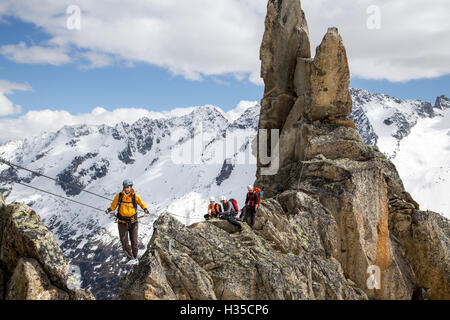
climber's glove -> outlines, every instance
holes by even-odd
[[[148,216],[149,215],[149,211],[146,207],[144,210],[145,216]]]
[[[106,214],[110,214],[111,210],[112,212],[111,208],[107,208],[106,212],[105,210]]]

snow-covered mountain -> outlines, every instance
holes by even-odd
[[[149,206],[151,216],[143,220],[140,226],[141,253],[152,234],[152,223],[162,211],[168,209],[183,223],[190,224],[203,219],[209,196],[224,196],[236,198],[241,206],[245,198],[246,186],[255,180],[256,160],[251,152],[251,143],[256,134],[260,107],[255,103],[243,103],[237,109],[226,113],[214,106],[181,109],[175,112],[143,118],[132,124],[66,126],[56,132],[0,145],[0,156],[12,162],[79,187],[74,188],[21,170],[17,171],[0,164],[0,176],[26,183],[104,210],[109,206],[110,202],[78,190],[82,188],[112,199],[121,188],[122,179],[129,178],[133,180],[135,190]],[[430,103],[418,101],[404,101],[380,94],[372,94],[362,89],[351,89],[354,104],[352,117],[366,142],[379,147],[396,165],[407,188],[424,209],[431,209],[450,216],[449,205],[445,192],[449,190],[450,172],[450,101],[444,96],[438,98],[434,107]],[[99,298],[114,298],[118,279],[126,270],[120,261],[125,259],[118,241],[117,225],[104,213],[15,184],[0,181],[0,191],[6,195],[8,201],[25,201],[40,214],[44,222],[54,233],[68,260],[80,270],[83,284]]]
[[[436,114],[432,105],[428,102],[423,102],[419,100],[409,100],[405,101],[382,94],[373,94],[361,89],[351,89],[351,93],[353,100],[353,116],[361,133],[366,142],[372,145],[379,145],[382,149],[390,158],[394,158],[399,149],[399,144],[402,139],[410,134],[411,130],[421,118],[433,118]]]
[[[406,188],[420,205],[422,209],[434,210],[450,217],[450,199],[448,195],[450,188],[450,101],[446,96],[441,96],[436,99],[434,106],[430,103],[417,100],[402,100],[383,94],[373,94],[361,89],[351,89],[353,101],[353,117],[360,133],[367,143],[378,146],[380,150],[388,156],[396,166]]]
[[[235,113],[227,114],[213,105],[195,108],[186,113],[180,112],[172,116],[141,119],[133,124],[120,123],[114,126],[65,126],[56,132],[33,138],[10,142],[0,147],[0,156],[10,161],[77,187],[76,188],[47,179],[22,170],[14,170],[4,165],[0,166],[1,176],[46,190],[104,210],[110,205],[110,201],[79,191],[83,188],[111,199],[121,190],[121,183],[126,178],[133,179],[136,191],[148,206],[152,216],[143,220],[140,226],[140,240],[142,253],[152,234],[152,223],[162,211],[168,209],[182,222],[188,224],[202,220],[205,213],[209,196],[232,196],[242,203],[245,198],[246,186],[254,181],[257,163],[251,153],[251,141],[255,136],[259,114],[259,105],[247,103],[239,115]],[[7,197],[8,201],[19,200],[28,203],[39,213],[45,223],[54,233],[69,261],[79,267],[85,286],[93,291],[98,298],[115,298],[107,294],[116,291],[117,280],[125,270],[120,262],[124,257],[118,241],[117,225],[104,213],[19,185],[0,181],[0,189]]]

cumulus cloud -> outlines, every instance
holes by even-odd
[[[21,112],[21,106],[19,105],[14,105],[4,94],[0,93],[0,117],[19,113]]]
[[[304,0],[302,3],[308,19],[313,47],[318,45],[329,26],[337,26],[342,36],[347,49],[352,75],[368,79],[385,79],[396,82],[424,78],[432,78],[450,74],[450,60],[447,53],[450,49],[450,21],[447,16],[450,9],[450,2],[446,0],[436,0],[431,3],[421,0],[398,0],[394,1],[374,0],[342,0],[338,1],[324,0]],[[375,13],[373,6],[378,10],[379,28],[369,28],[371,19]]]
[[[5,45],[0,48],[0,54],[4,55],[8,59],[19,63],[36,64],[48,64],[57,66],[63,64],[70,62],[71,60],[70,56],[66,53],[64,48],[58,47],[29,46],[28,46],[23,42],[21,42],[16,45]]]
[[[153,119],[159,119],[171,117],[182,116],[194,111],[196,107],[177,108],[172,110],[159,112],[150,111],[143,108],[120,108],[110,111],[100,107],[96,107],[89,113],[84,113],[75,115],[65,110],[49,110],[29,111],[20,117],[12,118],[0,118],[0,144],[12,140],[17,140],[39,135],[45,132],[55,132],[66,125],[77,125],[81,124],[94,125],[100,125],[104,124],[112,126],[120,122],[132,124],[143,117],[147,117]],[[234,110],[224,113],[224,115],[231,115],[230,120],[233,120],[239,116],[248,108],[254,106],[257,102],[241,101]]]
[[[229,110],[230,111],[226,112],[226,115],[229,121],[233,121],[237,119],[248,109],[254,107],[259,104],[257,101],[240,101],[235,109]]]
[[[68,29],[66,9],[63,2],[57,0],[35,1],[27,1],[3,0],[7,2],[8,13],[37,26],[51,37],[45,45],[49,48],[61,48],[61,53],[68,48],[73,59],[78,56],[76,51],[93,52],[98,55],[95,61],[99,61],[99,55],[112,56],[118,61],[128,62],[144,62],[165,68],[177,75],[181,75],[189,79],[198,80],[205,76],[225,74],[243,74],[259,73],[259,61],[255,53],[262,38],[264,10],[261,1],[249,0],[203,0],[189,1],[185,0],[109,1],[92,1],[82,0],[74,2],[81,8],[81,26],[79,30]],[[16,49],[20,45],[11,44],[2,48],[3,54],[16,61],[26,62],[25,58],[19,57]],[[101,58],[100,66],[110,63]],[[93,63],[91,68],[99,65]]]
[[[255,83],[262,84],[260,77],[259,47],[264,29],[264,20],[267,0],[167,0],[128,1],[110,0],[101,1],[79,0],[74,2],[81,10],[81,30],[67,29],[67,3],[57,0],[36,1],[32,0],[3,0],[0,6],[0,21],[10,15],[35,25],[48,35],[50,39],[39,46],[27,46],[22,43],[3,46],[1,52],[12,60],[33,63],[44,63],[46,58],[36,58],[31,52],[49,54],[48,63],[65,63],[71,59],[91,68],[108,66],[117,61],[130,65],[134,62],[142,62],[159,66],[192,80],[198,80],[206,76],[233,74],[241,80],[243,76]],[[318,45],[329,26],[338,26],[347,47],[352,75],[370,79],[387,79],[393,81],[403,81],[412,79],[436,77],[450,73],[450,59],[445,55],[450,49],[450,20],[448,16],[450,5],[449,0],[433,0],[432,5],[422,0],[339,0],[303,0],[302,5],[306,13],[311,34],[313,48]],[[380,29],[369,29],[367,22],[372,16],[368,9],[372,5],[380,10]]]
[[[17,90],[24,91],[28,91],[33,89],[27,84],[10,82],[6,80],[0,80],[0,117],[5,116],[11,115],[18,114],[22,112],[22,106],[14,104],[11,100],[6,97],[6,95],[14,94],[12,92]]]

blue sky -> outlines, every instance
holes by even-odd
[[[129,56],[121,50],[138,42],[123,43],[122,47],[103,50],[101,46],[109,46],[109,41],[95,47],[95,39],[89,43],[77,37],[76,32],[64,33],[55,26],[53,19],[66,19],[64,13],[56,4],[53,13],[39,20],[34,12],[21,11],[11,4],[13,15],[5,13],[0,21],[0,48],[7,46],[16,46],[23,42],[26,50],[34,46],[48,48],[71,57],[71,61],[63,63],[24,62],[3,52],[0,56],[0,80],[29,85],[32,90],[16,90],[6,96],[13,104],[22,106],[21,112],[6,116],[10,118],[19,117],[31,110],[65,110],[73,114],[90,113],[95,106],[111,110],[127,107],[142,108],[158,111],[176,108],[212,104],[227,110],[233,109],[242,100],[259,101],[263,93],[263,86],[255,80],[259,70],[258,50],[263,26],[264,7],[259,3],[244,17],[246,25],[255,26],[255,31],[249,32],[236,46],[251,42],[245,50],[228,53],[229,46],[220,48],[209,55],[201,55],[213,46],[213,44],[191,43],[185,44],[177,38],[180,43],[180,53],[166,62],[163,58],[167,51],[148,59],[142,57],[148,48],[139,48]],[[421,99],[433,103],[437,96],[443,94],[450,95],[450,77],[445,71],[434,77],[421,76],[419,71],[408,81],[390,81],[388,74],[385,79],[372,79],[366,75],[371,71],[361,71],[361,58],[357,47],[353,50],[352,29],[344,19],[341,27],[349,55],[355,62],[355,69],[350,58],[350,66],[353,74],[351,86],[366,89],[375,93],[385,93],[403,99]],[[317,30],[312,33],[313,48],[320,39],[323,29],[315,13],[317,9],[311,2],[303,1],[309,18],[310,29]],[[87,52],[105,54],[104,67],[91,67],[86,59],[80,56]],[[212,38],[219,37],[225,28],[217,28]],[[207,61],[209,57],[216,57],[219,50],[224,56],[217,57],[217,61]],[[397,78],[409,77],[401,74],[401,70],[393,70]],[[189,45],[200,49],[191,53]],[[101,16],[102,21],[109,21],[109,16]],[[340,16],[330,17],[339,23]],[[59,12],[59,17],[55,18],[54,12]],[[234,58],[227,61],[227,54]],[[35,12],[40,12],[36,4]],[[187,55],[180,56],[185,50]],[[180,67],[176,64],[180,58]],[[215,63],[221,67],[214,68]],[[162,42],[161,47],[168,45]]]
[[[401,99],[419,99],[423,101],[428,101],[434,105],[436,98],[441,95],[450,96],[450,75],[449,75],[436,78],[412,80],[404,82],[393,82],[386,80],[373,80],[363,79],[359,77],[353,77],[351,80],[351,85],[352,87],[365,89],[373,93],[383,93]]]
[[[232,76],[222,75],[205,77],[201,80],[190,80],[180,75],[175,75],[166,69],[146,63],[134,63],[130,66],[123,63],[117,63],[105,68],[92,68],[86,69],[75,63],[54,66],[46,64],[31,64],[17,63],[0,55],[0,79],[6,79],[18,83],[27,83],[32,87],[33,91],[17,92],[10,99],[22,106],[24,110],[59,109],[65,109],[75,114],[89,112],[96,107],[102,107],[108,110],[125,107],[136,107],[147,108],[155,111],[168,110],[180,107],[199,106],[207,104],[211,104],[219,106],[225,110],[234,109],[241,100],[257,101],[261,99],[264,88],[247,80],[238,80]],[[12,17],[8,17],[4,23],[0,23],[0,46],[13,44],[23,41],[30,45],[44,42],[48,37],[33,24],[23,22]]]
[[[58,66],[28,65],[11,63],[0,57],[1,73],[3,78],[20,83],[26,82],[32,87],[32,91],[17,91],[11,98],[14,102],[23,106],[25,110],[38,110],[46,108],[55,109],[64,109],[74,113],[83,112],[89,112],[95,107],[102,107],[108,110],[124,107],[134,107],[147,108],[155,111],[168,110],[179,107],[199,106],[209,104],[217,105],[225,110],[234,109],[241,100],[260,100],[263,93],[263,86],[253,84],[247,80],[239,81],[230,76],[211,76],[199,81],[187,80],[181,76],[177,76],[162,68],[141,63],[128,67],[121,65],[115,65],[107,68],[83,70],[74,65]]]

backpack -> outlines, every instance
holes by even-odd
[[[123,192],[120,192],[119,194],[118,205],[117,212],[119,212],[121,204],[122,204],[123,196]],[[133,193],[132,196],[132,202],[133,206],[135,209],[136,211],[137,207],[137,204],[135,196],[135,193]]]
[[[258,193],[259,197],[258,204],[260,204],[261,200],[262,202],[263,196],[264,191],[262,189],[255,187],[253,190],[254,193]]]
[[[229,201],[232,205],[234,209],[234,214],[237,215],[239,211],[237,201],[234,199],[230,199]]]

